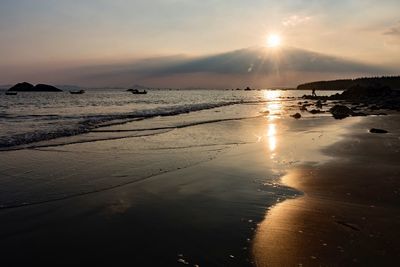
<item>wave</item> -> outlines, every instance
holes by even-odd
[[[212,103],[202,103],[168,106],[151,109],[139,110],[127,113],[123,113],[104,115],[70,116],[48,116],[53,120],[57,118],[53,124],[53,128],[49,129],[23,133],[0,137],[0,150],[6,150],[15,147],[58,138],[73,136],[90,132],[98,128],[114,125],[161,116],[173,116],[198,111],[233,105],[247,103],[256,103],[257,101],[247,101],[239,100],[235,101]]]

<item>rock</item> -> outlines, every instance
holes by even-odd
[[[322,108],[322,101],[320,100],[319,99],[316,103],[316,107],[320,109]]]
[[[357,99],[373,97],[379,97],[388,96],[392,94],[392,90],[390,87],[378,85],[362,86],[357,84],[357,85],[352,86],[343,92],[341,95],[344,99]]]
[[[25,82],[21,82],[23,83],[18,83],[10,88],[8,91],[32,91],[34,87],[32,84]]]
[[[29,92],[62,92],[62,90],[50,85],[44,84],[38,84],[35,86],[32,85],[32,84],[25,82],[21,82],[23,83],[19,83],[10,88],[9,91]]]
[[[345,106],[341,105],[336,105],[329,110],[335,119],[342,119],[354,114],[354,113],[352,110]]]
[[[323,113],[323,111],[316,109],[311,109],[313,110],[309,111],[310,113],[314,114]]]
[[[300,119],[301,118],[301,114],[300,113],[296,113],[290,116],[296,119]]]
[[[300,108],[301,111],[307,111],[307,105],[302,105]]]
[[[38,84],[34,87],[34,91],[49,92],[62,92],[62,90],[50,85],[44,84]]]
[[[371,133],[387,133],[389,132],[383,129],[373,128],[368,131]]]
[[[367,116],[367,114],[362,112],[353,112],[352,116]]]

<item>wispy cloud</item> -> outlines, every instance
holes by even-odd
[[[286,18],[282,21],[282,25],[286,27],[293,27],[304,24],[308,23],[312,18],[309,16],[303,16],[293,15],[291,16]]]
[[[388,35],[393,36],[400,37],[400,21],[398,21],[396,25],[392,27],[388,30],[384,32],[384,35]]]
[[[390,73],[390,70],[377,66],[299,49],[290,48],[282,49],[280,57],[262,47],[253,47],[255,48],[244,49],[202,57],[190,58],[155,58],[151,60],[151,64],[144,60],[123,66],[91,67],[88,74],[85,69],[80,70],[80,81],[91,83],[94,81],[98,82],[117,81],[129,84],[138,83],[167,85],[187,86],[191,84],[206,87],[235,85],[232,81],[239,82],[238,80],[249,81],[258,86],[268,83],[295,85],[304,77],[315,75],[321,78],[332,77],[341,77],[345,75],[357,74],[370,75]],[[289,79],[286,74],[282,77],[280,73],[288,73],[292,75]]]

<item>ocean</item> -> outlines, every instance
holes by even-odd
[[[197,123],[198,121],[228,119],[247,116],[255,116],[259,113],[253,109],[245,114],[234,114],[227,112],[202,113],[201,111],[234,105],[260,104],[272,101],[278,101],[292,97],[298,97],[311,92],[307,91],[285,90],[235,91],[229,90],[151,90],[145,95],[135,95],[120,89],[111,89],[107,90],[89,90],[83,95],[73,95],[68,92],[54,93],[35,93],[23,92],[13,96],[8,96],[1,92],[0,99],[0,149],[6,150],[37,143],[62,137],[74,136],[91,132],[105,126],[116,125],[134,121],[140,121],[161,116],[170,118],[171,122],[167,127],[182,126],[182,122],[175,117],[182,114],[197,113],[184,121],[186,124]],[[163,128],[150,123],[146,128]],[[330,95],[334,92],[325,91],[320,94]]]

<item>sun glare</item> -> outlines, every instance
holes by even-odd
[[[267,36],[266,43],[268,47],[279,47],[281,44],[281,37],[279,35],[275,34],[271,34]]]

